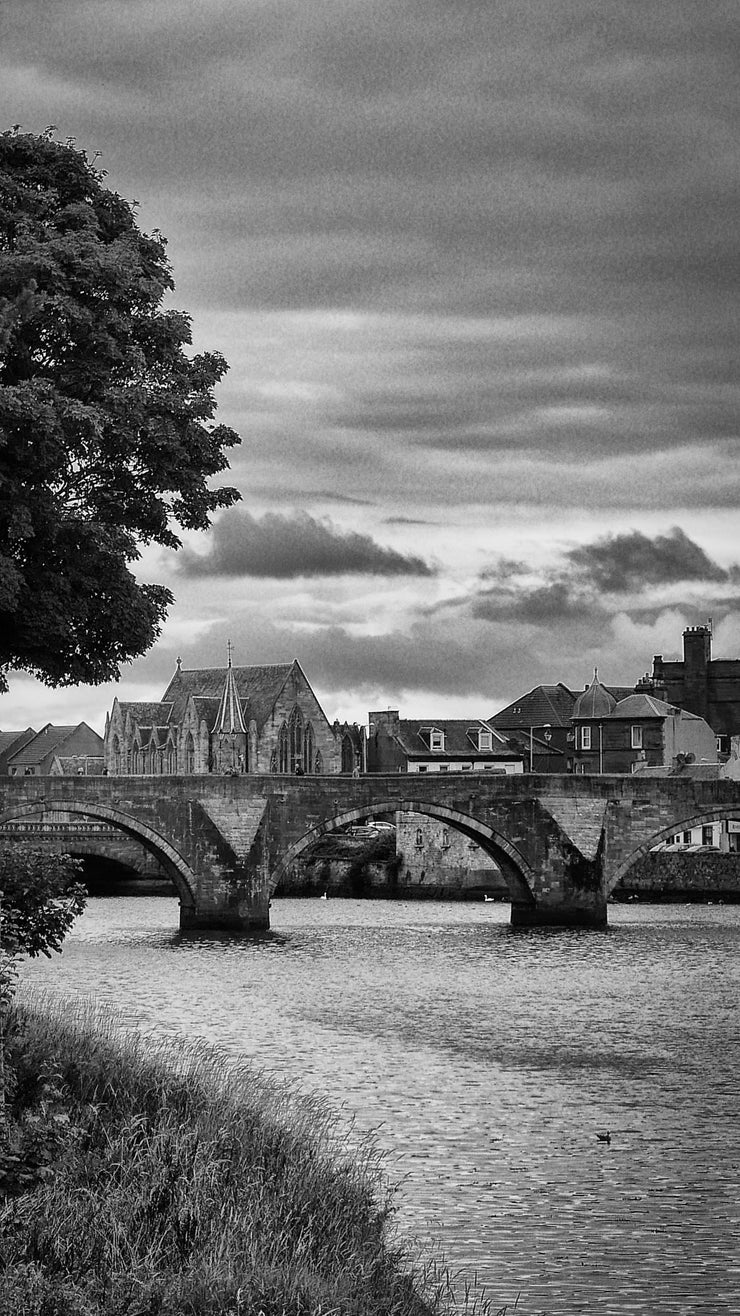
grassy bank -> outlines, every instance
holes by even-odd
[[[236,1068],[217,1053],[167,1040],[154,1044],[132,1035],[122,1036],[110,1020],[96,1012],[31,998],[15,1008],[7,1041],[11,1072],[11,1156],[4,1159],[6,1194],[0,1205],[0,1316],[260,1316],[422,1316],[449,1311],[454,1304],[446,1273],[436,1267],[415,1266],[392,1232],[392,1198],[372,1143],[350,1150],[346,1133],[323,1104],[284,1089],[247,1065]]]

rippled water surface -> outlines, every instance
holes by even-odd
[[[508,905],[282,899],[272,902],[272,932],[254,941],[178,934],[175,899],[93,899],[59,960],[26,966],[25,977],[122,1006],[144,1027],[200,1035],[346,1105],[390,1153],[391,1177],[403,1179],[400,1220],[406,1232],[437,1239],[453,1268],[476,1273],[499,1304],[518,1302],[518,1315],[740,1313],[740,1045],[738,1041],[740,906],[611,906],[609,931],[510,931]],[[596,1137],[608,1128],[610,1144]]]

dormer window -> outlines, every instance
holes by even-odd
[[[478,737],[478,743],[479,751],[492,751],[492,734],[490,730],[480,729]]]
[[[433,727],[430,731],[429,745],[431,751],[444,751],[444,732]]]

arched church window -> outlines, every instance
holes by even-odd
[[[314,761],[314,735],[312,726],[309,722],[304,730],[303,739],[303,748],[302,761],[305,771],[309,773],[313,771]]]
[[[176,773],[176,757],[174,744],[170,743],[167,750],[167,775],[173,775]]]
[[[277,751],[273,749],[271,754],[270,765],[270,773],[278,773],[278,762]]]
[[[289,740],[290,766],[288,770],[294,772],[300,768],[305,771],[305,765],[303,755],[303,719],[300,709],[296,705],[290,715],[289,726]]]
[[[117,734],[114,734],[112,741],[112,758],[111,765],[113,774],[119,774],[121,770],[121,751],[120,742]]]
[[[315,757],[314,766],[314,770],[315,774],[320,775],[323,773],[323,760],[321,752],[317,750]]]
[[[351,775],[353,771],[355,757],[353,744],[350,735],[345,735],[342,740],[341,753],[341,773]]]
[[[185,772],[192,775],[195,771],[195,747],[192,733],[189,732],[186,739],[185,752]]]
[[[135,744],[132,751],[132,771],[134,775],[139,775],[141,771],[141,758],[139,746]]]
[[[284,721],[278,734],[278,754],[279,762],[278,771],[282,774],[287,774],[290,770],[290,743],[288,727]]]

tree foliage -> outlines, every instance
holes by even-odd
[[[25,669],[51,685],[98,683],[119,676],[121,664],[145,652],[156,639],[172,595],[162,586],[137,582],[130,568],[145,543],[178,547],[177,529],[206,529],[212,512],[239,499],[235,488],[209,488],[208,479],[228,466],[225,450],[240,441],[234,430],[211,423],[215,413],[213,390],[228,368],[219,353],[186,354],[191,338],[190,320],[183,312],[162,307],[163,298],[174,287],[163,236],[139,232],[134,206],[104,186],[104,174],[73,144],[13,131],[0,135],[0,689],[4,688],[3,670]]]
[[[64,940],[74,921],[84,909],[87,898],[86,887],[78,881],[81,863],[69,856],[49,853],[42,849],[19,844],[0,847],[0,948],[9,955],[50,956],[52,951],[60,951]]]

